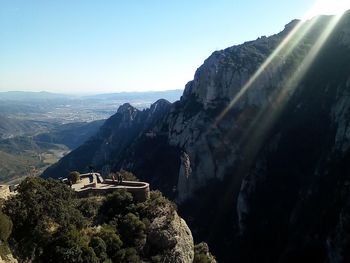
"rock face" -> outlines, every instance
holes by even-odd
[[[112,169],[124,168],[135,172],[141,179],[146,180],[178,202],[181,213],[189,224],[196,238],[207,241],[220,262],[346,262],[350,260],[348,235],[350,223],[349,194],[350,148],[350,42],[349,37],[350,11],[338,21],[333,16],[322,16],[302,24],[293,20],[281,33],[214,52],[197,71],[193,80],[187,84],[181,100],[175,103],[156,121],[144,122],[148,118],[124,105],[120,111],[127,112],[127,121],[119,121],[123,116],[121,112],[106,122],[111,124],[100,130],[96,144],[92,141],[86,151],[92,149],[94,164],[108,161]],[[63,160],[73,167],[76,160],[68,156]]]
[[[13,258],[12,254],[8,254],[10,255],[7,255],[5,259],[2,259],[0,256],[0,263],[17,263],[18,261],[14,258]]]
[[[151,250],[160,251],[167,251],[165,255],[161,255],[162,259],[161,263],[162,262],[171,263],[189,263],[193,262],[194,254],[194,247],[193,238],[190,230],[185,221],[174,211],[171,220],[165,215],[161,217],[156,218],[152,223],[150,227],[149,233],[147,237],[147,243]]]
[[[171,105],[168,101],[161,99],[156,102],[148,109],[141,111],[127,103],[119,107],[117,113],[108,119],[100,129],[96,135],[92,137],[79,147],[63,158],[56,164],[46,170],[43,174],[44,177],[59,177],[66,176],[69,171],[77,170],[83,172],[89,170],[89,165],[98,170],[102,170],[103,173],[108,173],[113,167],[114,162],[123,155],[129,145],[139,136],[148,133],[150,128],[158,122],[169,110]]]

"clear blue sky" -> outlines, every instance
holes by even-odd
[[[286,23],[295,18],[301,18],[312,5],[315,0],[296,0],[290,1],[262,0],[211,0],[127,0],[121,1],[93,0],[0,0],[0,91],[15,90],[47,91],[71,93],[88,92],[112,92],[138,90],[162,90],[183,88],[187,81],[191,80],[196,70],[213,51],[251,40],[263,35],[270,35],[281,31]]]

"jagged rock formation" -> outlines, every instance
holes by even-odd
[[[174,211],[170,218],[166,215],[156,218],[151,224],[148,236],[147,237],[147,243],[151,250],[160,251],[167,251],[162,257],[162,262],[173,263],[178,263],[193,262],[194,254],[194,247],[193,238],[190,230],[185,221]]]
[[[89,166],[93,167],[97,170],[102,170],[105,174],[110,171],[115,160],[121,157],[131,143],[138,137],[147,133],[152,126],[159,122],[163,115],[167,113],[171,105],[168,101],[161,99],[156,102],[148,109],[141,111],[127,103],[119,107],[118,112],[107,120],[96,135],[92,137],[79,147],[63,158],[55,165],[51,167],[44,172],[44,177],[56,177],[66,176],[69,171],[77,170],[80,171],[88,171]]]
[[[146,129],[152,133],[147,136],[138,132],[129,140],[123,139],[123,146],[113,145],[124,152],[112,153],[106,145],[97,155],[107,154],[113,169],[126,168],[164,192],[180,204],[180,210],[197,238],[207,240],[221,262],[347,262],[349,258],[349,214],[350,128],[349,124],[350,104],[350,12],[347,12],[333,29],[329,27],[336,21],[333,16],[321,16],[299,26],[299,21],[292,21],[281,33],[214,52],[197,71],[193,80],[187,84],[181,100],[173,104],[169,111]],[[113,128],[117,138],[124,138],[118,129]],[[298,28],[292,39],[287,36]],[[66,160],[74,164],[74,159],[67,156]],[[286,39],[290,40],[282,47],[278,47]],[[139,123],[135,117],[132,125]],[[129,124],[129,134],[134,131]],[[110,138],[101,132],[99,136]],[[110,118],[109,122],[120,123]]]
[[[5,258],[0,257],[0,263],[17,263],[18,261],[14,258],[12,254],[7,254]]]

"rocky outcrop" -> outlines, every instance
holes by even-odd
[[[114,162],[120,158],[130,145],[134,141],[140,136],[150,131],[151,127],[161,120],[164,115],[169,111],[171,104],[163,98],[151,105],[150,109],[139,110],[127,103],[120,106],[116,114],[109,118],[100,129],[97,134],[92,137],[79,147],[60,160],[58,163],[48,168],[43,174],[44,177],[61,177],[66,175],[70,171],[76,170],[88,173],[90,165],[96,170],[100,170],[107,175],[114,166]]]
[[[151,224],[149,232],[147,238],[147,244],[150,250],[159,251],[165,251],[157,257],[161,257],[161,262],[174,263],[172,262],[183,263],[187,263],[193,262],[194,254],[194,247],[193,238],[190,230],[185,221],[174,211],[172,215],[166,215],[156,218]]]
[[[18,261],[14,258],[12,254],[7,254],[5,258],[0,257],[0,263],[17,263]]]

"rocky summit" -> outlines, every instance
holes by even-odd
[[[333,16],[320,16],[304,22],[296,20],[288,24],[282,32],[215,52],[197,69],[194,79],[187,84],[180,100],[172,104],[161,100],[152,105],[150,109],[140,111],[125,103],[102,127],[98,133],[83,145],[66,156],[57,164],[45,171],[44,176],[59,176],[71,170],[82,170],[91,165],[100,170],[130,170],[178,203],[181,215],[189,224],[195,239],[207,241],[220,262],[349,262],[350,196],[350,125],[350,11],[340,18]]]

